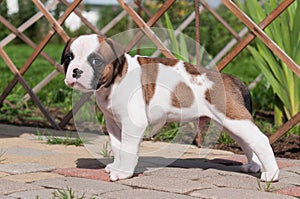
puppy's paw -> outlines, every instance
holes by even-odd
[[[117,169],[116,170],[116,165],[113,163],[109,164],[105,167],[105,172],[107,173],[111,173],[112,171],[116,171]]]
[[[260,170],[260,165],[259,165],[256,163],[247,163],[249,164],[245,164],[240,167],[240,170],[245,173],[258,173]]]
[[[133,172],[117,171],[111,171],[110,175],[110,179],[111,181],[115,181],[124,179],[131,178],[133,176]]]
[[[271,172],[262,172],[261,177],[261,181],[266,182],[277,182],[279,179],[279,169],[276,170]]]

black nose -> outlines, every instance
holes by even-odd
[[[74,71],[73,72],[72,77],[78,79],[81,75],[83,72],[83,71],[77,68],[76,68],[72,70]]]

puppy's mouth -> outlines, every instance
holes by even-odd
[[[74,82],[71,84],[67,84],[68,87],[79,90],[83,92],[88,92],[93,91],[93,89],[89,89],[84,86],[84,85],[77,81],[75,82]]]

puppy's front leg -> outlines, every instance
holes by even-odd
[[[121,130],[118,124],[114,121],[110,115],[106,116],[106,127],[109,134],[111,147],[114,156],[114,160],[113,163],[109,164],[105,167],[105,171],[108,173],[111,173],[113,169],[114,171],[119,165],[119,153],[121,146],[121,141],[120,143],[121,135]]]
[[[130,122],[124,124],[123,126],[122,124],[122,131],[121,146],[119,152],[118,151],[119,157],[119,163],[118,167],[113,169],[110,173],[110,179],[113,181],[129,178],[133,176],[135,168],[138,162],[138,158],[139,146],[145,130],[147,126],[147,124],[139,125],[139,127],[135,125]]]

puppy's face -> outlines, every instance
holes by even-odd
[[[116,64],[120,64],[117,58],[123,53],[123,49],[111,40],[99,35],[94,34],[90,35],[85,35],[70,39],[67,43],[63,52],[61,60],[61,64],[63,65],[65,73],[65,84],[70,87],[86,92],[99,89],[102,86],[109,86],[113,80],[114,73]]]

